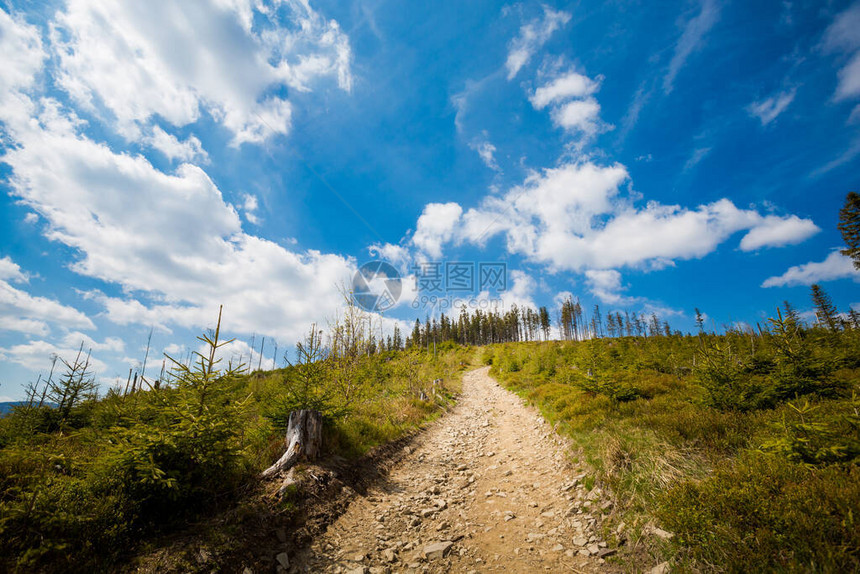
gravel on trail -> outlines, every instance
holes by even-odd
[[[291,558],[289,567],[278,566],[278,571],[380,574],[392,572],[615,572],[621,569],[603,561],[614,552],[599,535],[600,516],[613,504],[599,488],[584,489],[585,474],[568,461],[569,444],[557,436],[541,416],[515,395],[499,386],[484,367],[464,374],[462,393],[456,406],[413,441],[404,458],[363,497],[357,496],[345,513],[309,546]]]

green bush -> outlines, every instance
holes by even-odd
[[[828,414],[819,412],[821,405],[812,405],[806,400],[802,405],[788,404],[790,411],[784,415],[780,425],[782,432],[777,437],[763,445],[763,450],[779,453],[791,461],[811,466],[818,466],[837,463],[851,463],[860,459],[860,402],[854,394],[850,403],[846,404],[844,411]]]
[[[857,571],[860,528],[856,522],[860,497],[860,438],[859,401],[848,394],[860,386],[860,375],[851,352],[857,350],[860,331],[844,330],[834,333],[775,321],[769,330],[712,335],[606,339],[561,343],[496,345],[492,372],[508,388],[531,400],[555,427],[570,436],[594,471],[593,477],[611,490],[617,503],[612,512],[628,524],[658,521],[661,527],[677,534],[671,544],[654,544],[643,538],[645,552],[658,560],[672,559],[679,571],[769,572],[774,571]],[[633,554],[627,568],[634,572],[644,567]],[[519,371],[505,368],[512,361],[519,361]]]
[[[818,470],[811,470],[781,457],[762,453],[750,452],[733,461],[728,461],[718,466],[713,475],[699,482],[685,481],[669,490],[662,501],[658,515],[664,526],[676,534],[680,543],[686,546],[701,563],[714,565],[729,572],[766,572],[775,571],[800,572],[847,572],[860,570],[860,468],[833,466]]]
[[[481,354],[481,363],[485,365],[493,365],[494,358],[495,352],[493,348],[488,346],[489,347],[485,347]]]

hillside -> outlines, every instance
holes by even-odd
[[[504,343],[468,348],[447,341],[434,346],[382,351],[363,335],[324,347],[315,328],[297,349],[301,360],[286,369],[254,373],[218,364],[219,332],[202,337],[212,352],[198,355],[195,364],[176,363],[170,375],[133,392],[112,391],[102,398],[86,390],[87,364],[73,363],[48,394],[55,407],[19,407],[0,421],[0,552],[5,570],[58,572],[127,569],[148,572],[209,571],[213,567],[267,571],[286,561],[320,571],[365,567],[527,571],[538,561],[552,570],[576,563],[580,570],[675,568],[697,571],[846,571],[860,569],[860,535],[854,517],[860,515],[860,401],[860,331],[850,323],[805,327],[788,307],[758,329],[733,329],[724,334],[658,334],[557,341]],[[260,481],[259,473],[281,455],[288,414],[303,407],[323,412],[324,449],[320,460],[273,481]],[[540,411],[549,427],[480,371],[466,372],[482,363],[490,366],[489,374]],[[441,562],[427,557],[439,543]]]

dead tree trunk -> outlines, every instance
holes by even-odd
[[[288,470],[301,460],[313,460],[318,456],[322,441],[322,416],[320,412],[309,410],[291,411],[289,418],[286,436],[287,450],[280,459],[262,473],[263,479],[272,476],[284,470]]]

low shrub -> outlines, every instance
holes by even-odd
[[[847,572],[860,570],[860,469],[854,466],[845,467],[833,466],[815,470],[793,463],[784,457],[752,451],[718,465],[712,476],[700,481],[683,481],[667,491],[657,513],[664,526],[676,534],[680,543],[686,546],[697,560],[729,572],[760,572],[771,571],[800,572]]]

